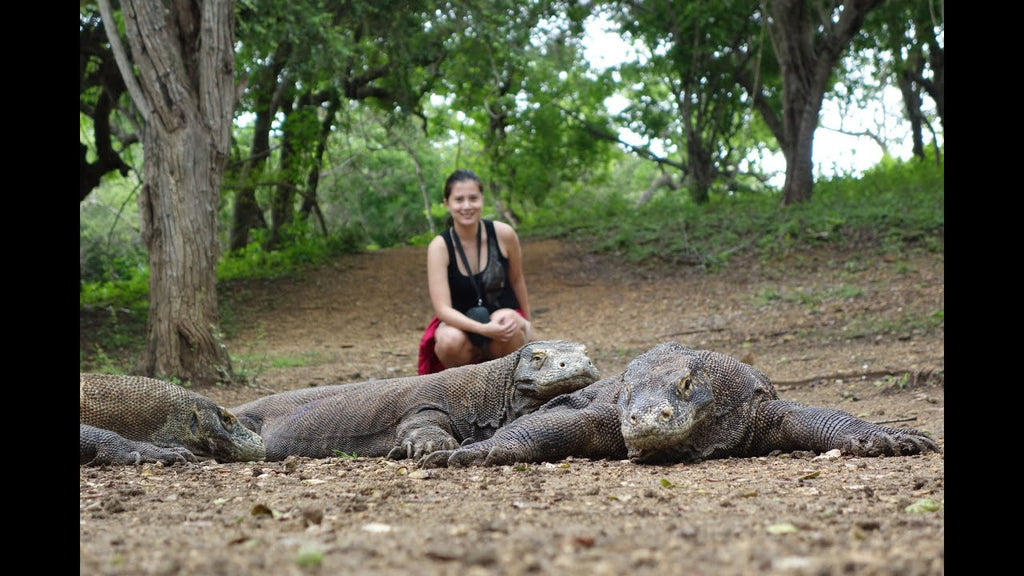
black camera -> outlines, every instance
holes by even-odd
[[[490,320],[490,313],[486,306],[476,306],[466,311],[464,315],[480,323],[488,323]],[[491,339],[480,334],[472,332],[468,332],[467,334],[472,344],[479,348],[483,348]]]

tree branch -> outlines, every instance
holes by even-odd
[[[117,31],[109,0],[98,0],[103,26],[122,77],[133,102],[139,111],[145,125],[151,121],[152,112],[132,71],[132,64],[125,50]]]

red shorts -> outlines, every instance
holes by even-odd
[[[420,342],[418,360],[418,374],[423,375],[444,371],[445,367],[441,362],[437,356],[434,349],[435,345],[435,333],[440,321],[435,315],[426,328]],[[517,312],[525,318],[525,315],[522,310],[516,309]]]

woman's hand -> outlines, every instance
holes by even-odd
[[[492,314],[491,321],[485,325],[488,330],[484,335],[494,340],[502,342],[507,342],[517,335],[521,330],[520,324],[516,317],[521,318],[516,311],[497,311]]]

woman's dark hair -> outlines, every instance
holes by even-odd
[[[444,198],[447,202],[449,198],[453,187],[457,182],[468,181],[476,182],[482,194],[483,192],[483,185],[481,180],[472,170],[466,169],[457,169],[446,179],[444,187]],[[449,213],[446,222],[446,227],[453,227],[453,219]]]
[[[456,169],[447,179],[444,186],[444,199],[447,200],[450,196],[453,187],[455,183],[469,180],[477,183],[482,193],[483,193],[483,185],[480,179],[472,170],[466,169]]]

